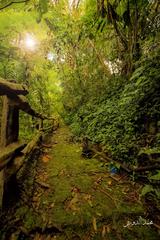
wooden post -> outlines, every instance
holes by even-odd
[[[2,120],[1,118],[1,147],[4,147],[10,144],[11,143],[15,142],[18,140],[19,126],[19,111],[17,107],[16,106],[12,106],[11,101],[8,97],[4,96],[3,99]]]
[[[0,172],[0,210],[2,209],[3,195],[3,191],[4,181],[3,174],[4,176],[3,171],[2,169]]]
[[[11,100],[6,96],[4,96],[3,99],[3,105],[1,123],[1,140],[0,147],[1,149],[5,147],[11,143],[15,142],[18,140],[19,126],[19,111],[17,107],[12,105],[11,102]],[[1,171],[0,172],[0,208],[2,208],[3,198],[4,194],[5,180],[5,169]]]

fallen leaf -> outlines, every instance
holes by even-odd
[[[96,211],[96,215],[101,217],[103,215],[101,213],[97,212]]]
[[[55,205],[55,203],[52,203],[50,206],[50,208],[53,208]]]
[[[75,151],[76,153],[82,151],[79,149]]]
[[[53,146],[50,144],[42,144],[42,146],[47,148],[51,148]]]
[[[99,177],[96,181],[97,183],[101,183],[102,179],[102,177]]]
[[[88,200],[88,204],[92,207],[93,207],[92,201],[90,200]]]
[[[50,156],[46,154],[47,155],[43,155],[42,160],[44,163],[48,162],[51,158],[51,156]]]
[[[108,181],[108,185],[111,186],[112,185],[112,181],[110,181],[112,180]]]
[[[76,193],[80,193],[80,188],[76,187],[72,187],[74,188],[71,190],[71,192]]]
[[[92,201],[91,200],[92,196],[89,194],[85,194],[84,198],[85,202],[86,200],[90,206],[93,207]]]
[[[89,194],[85,194],[84,196],[84,200],[89,201],[87,200],[91,200],[91,195]]]
[[[106,227],[107,226],[103,225],[102,232],[102,237],[105,237],[106,233]]]
[[[106,227],[107,233],[110,233],[111,232],[110,225],[107,225]]]
[[[75,193],[74,197],[71,199],[66,208],[66,210],[68,210],[79,211],[80,209],[80,208],[76,206],[78,202],[78,195],[79,194]]]
[[[96,219],[97,218],[93,217],[92,222],[94,231],[97,232],[97,224]]]
[[[59,172],[59,176],[64,176],[66,174],[66,170],[64,169],[63,169]]]

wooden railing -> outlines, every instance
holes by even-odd
[[[18,84],[12,81],[7,81],[3,79],[0,79],[0,95],[3,99],[3,103],[1,120],[1,124],[0,159],[0,208],[2,208],[3,199],[4,191],[4,186],[6,177],[6,173],[9,169],[10,174],[14,174],[20,169],[24,162],[27,155],[30,154],[35,146],[40,140],[42,136],[43,130],[42,125],[43,127],[43,120],[47,118],[41,114],[36,112],[30,105],[27,100],[25,96],[29,93],[27,88],[24,85]],[[19,109],[34,117],[41,119],[39,123],[39,130],[32,140],[32,141],[27,144],[18,142],[19,130]],[[18,158],[18,162],[16,159],[17,154],[21,152],[21,157]]]

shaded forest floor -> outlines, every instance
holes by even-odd
[[[22,197],[20,202],[11,214],[8,225],[3,231],[10,232],[7,239],[16,240],[28,239],[39,240],[53,240],[51,239],[64,240],[76,240],[81,239],[85,240],[96,239],[120,239],[124,240],[141,239],[159,239],[159,238],[153,226],[144,224],[126,226],[128,222],[139,221],[146,218],[145,211],[139,198],[141,186],[130,181],[125,175],[111,174],[108,170],[107,164],[101,162],[94,158],[86,159],[81,156],[81,145],[73,141],[72,135],[67,127],[63,126],[59,128],[43,146],[43,151],[34,170],[35,174],[34,177],[32,193],[29,200],[25,201],[25,195]]]

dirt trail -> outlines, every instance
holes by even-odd
[[[53,135],[49,143],[44,145],[44,149],[37,166],[37,171],[34,183],[34,191],[33,196],[29,203],[19,207],[15,213],[18,219],[23,219],[17,233],[12,234],[12,239],[19,239],[50,240],[55,239],[62,240],[69,239],[67,240],[78,239],[86,240],[95,239],[145,239],[157,239],[154,230],[149,226],[142,225],[125,227],[128,221],[137,221],[141,215],[143,217],[144,211],[140,202],[137,194],[139,186],[133,185],[129,182],[124,181],[123,176],[113,175],[109,173],[107,165],[98,161],[97,159],[84,159],[81,155],[81,145],[78,143],[73,143],[71,134],[68,128],[64,126],[58,129]]]

